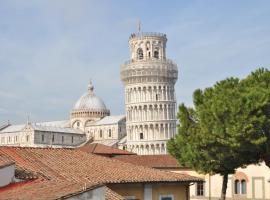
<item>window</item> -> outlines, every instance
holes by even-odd
[[[111,137],[111,129],[109,129],[109,137]]]
[[[174,196],[172,195],[160,195],[159,200],[174,200]]]
[[[54,142],[54,135],[52,135],[52,142]]]
[[[18,136],[15,136],[15,142],[19,141],[18,140]]]
[[[143,50],[140,48],[138,48],[137,53],[137,57],[139,60],[143,59]]]
[[[26,138],[26,142],[30,141],[29,140],[29,135],[27,135]]]
[[[196,196],[204,196],[204,183],[202,182],[198,182],[196,185]]]
[[[11,137],[9,135],[8,140],[10,144],[11,141]]]
[[[42,134],[42,142],[44,142],[44,134]]]
[[[244,180],[239,181],[241,180],[235,180],[234,185],[234,190],[235,194],[242,194],[240,195],[246,194],[246,181]]]
[[[158,58],[157,59],[159,58],[159,52],[158,51],[154,51],[154,58]]]
[[[247,181],[243,180],[241,182],[241,194],[246,194],[246,182]]]
[[[2,144],[5,143],[5,137],[1,137],[1,142]]]
[[[62,136],[62,143],[64,143],[64,136]]]
[[[99,131],[100,138],[102,138],[102,130]]]
[[[140,133],[140,139],[144,139],[143,134],[144,133]]]
[[[72,135],[71,140],[72,144],[74,141],[74,137]]]

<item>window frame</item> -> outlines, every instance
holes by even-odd
[[[234,195],[247,195],[247,181],[244,179],[235,179],[234,182]],[[245,185],[245,192],[243,189],[243,182]]]
[[[196,182],[196,186],[195,190],[196,188],[195,192],[196,196],[200,196],[201,197],[205,196],[205,183],[203,182],[198,182],[197,184]],[[201,187],[203,188],[198,188]]]
[[[163,198],[171,198],[171,200],[174,200],[174,195],[172,194],[169,194],[165,195],[159,195],[159,200],[163,200]]]

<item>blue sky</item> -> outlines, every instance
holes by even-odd
[[[91,78],[95,87],[96,94],[102,98],[112,114],[124,114],[124,93],[123,86],[120,80],[120,64],[129,59],[128,38],[132,32],[136,32],[138,20],[142,22],[142,31],[149,31],[166,33],[168,38],[167,49],[167,57],[173,60],[178,64],[179,72],[179,79],[176,84],[177,102],[192,105],[192,94],[195,89],[211,86],[217,81],[233,75],[242,78],[252,71],[261,66],[269,68],[270,58],[270,1],[236,0],[219,1],[209,0],[164,1],[160,0],[137,1],[119,0],[50,0],[46,1],[32,0],[0,0],[0,123],[9,119],[12,123],[25,122],[29,113],[31,121],[42,121],[68,119],[70,111],[77,100],[87,89],[88,80]]]

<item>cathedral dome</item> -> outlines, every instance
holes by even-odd
[[[104,103],[101,98],[100,98],[94,94],[93,89],[94,91],[94,88],[91,82],[90,82],[88,86],[88,92],[86,93],[82,96],[80,98],[76,103],[73,109],[74,110],[84,110],[99,111],[103,111],[107,110],[107,109]]]
[[[84,127],[87,122],[95,121],[100,119],[106,116],[110,115],[110,111],[106,107],[102,99],[95,95],[94,90],[94,88],[91,82],[90,82],[88,86],[88,92],[81,96],[74,106],[72,110],[70,115],[71,123],[72,127],[76,127],[80,128]]]

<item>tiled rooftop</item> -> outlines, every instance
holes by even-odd
[[[127,151],[111,147],[102,144],[96,143],[89,143],[91,144],[86,143],[84,146],[80,147],[79,146],[79,150],[89,153],[92,153],[100,155],[106,155],[110,156],[121,155],[134,155],[136,154],[128,151]]]
[[[14,164],[14,161],[9,158],[3,154],[0,154],[0,168],[1,168]]]
[[[118,155],[120,156],[115,156],[114,159],[116,159],[120,161],[143,166],[154,168],[164,169],[165,168],[181,168],[181,167],[176,159],[170,155]]]
[[[106,186],[106,190],[105,188],[106,192],[105,199],[108,200],[125,200],[125,198],[114,191],[107,187]]]
[[[133,165],[129,163],[125,163],[118,160],[95,155],[72,149],[31,148],[13,147],[0,147],[0,154],[4,154],[10,159],[16,162],[16,169],[24,170],[33,173],[39,177],[28,183],[19,187],[5,188],[5,190],[0,191],[0,199],[34,199],[38,200],[49,199],[55,199],[73,195],[79,193],[83,190],[88,190],[101,185],[105,185],[108,183],[135,183],[158,182],[187,182],[185,183],[200,181],[200,179],[192,176],[162,171],[141,166]]]

